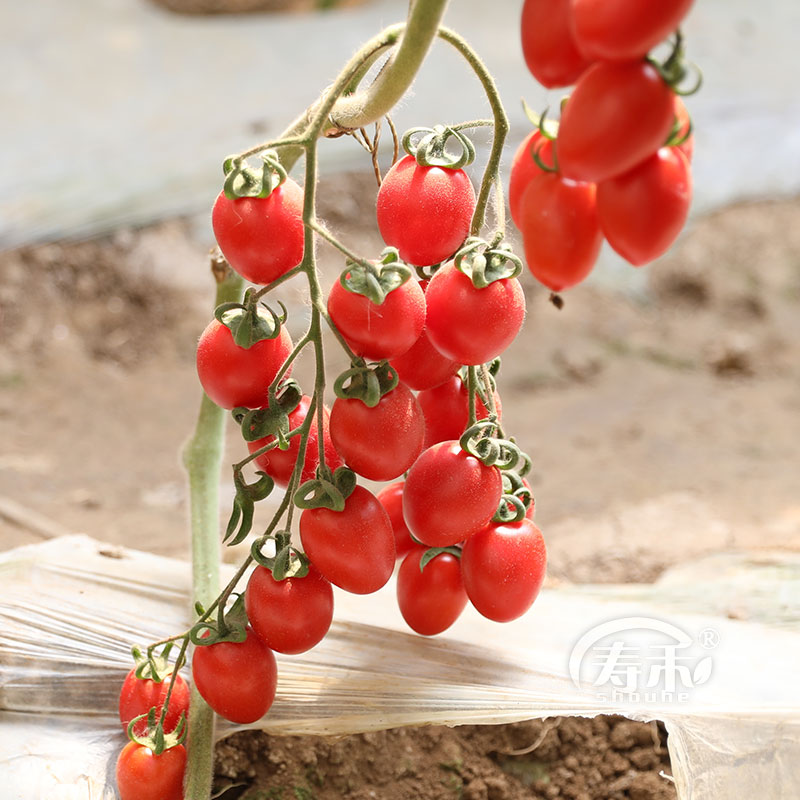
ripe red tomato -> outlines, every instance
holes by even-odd
[[[441,384],[457,372],[459,364],[443,355],[435,348],[431,342],[425,329],[412,347],[404,354],[391,360],[390,364],[397,372],[401,380],[413,390],[422,390],[432,388]]]
[[[675,95],[674,106],[674,111],[679,125],[678,132],[679,137],[685,136],[690,128],[691,122],[689,113],[684,103],[679,95]],[[694,147],[694,136],[690,133],[688,136],[678,147],[685,156],[688,162],[692,162]]]
[[[415,545],[402,562],[397,577],[397,597],[400,610],[406,623],[417,633],[428,636],[439,634],[451,626],[461,614],[467,602],[467,596],[462,582],[459,558],[449,553],[440,553],[427,563],[424,570],[420,571],[420,560],[428,549]]]
[[[220,642],[210,645],[195,647],[192,659],[192,674],[195,687],[211,708],[219,715],[232,722],[243,724],[254,722],[262,717],[272,705],[275,695],[277,680],[277,667],[273,652],[248,625],[246,632],[246,639],[241,642]]]
[[[306,509],[302,512],[299,525],[303,549],[318,571],[332,583],[347,591],[357,594],[368,594],[378,590],[387,583],[392,574],[395,561],[394,535],[389,517],[381,504],[374,495],[362,486],[357,486],[346,500],[344,510],[340,512],[325,508]]]
[[[558,88],[572,85],[590,64],[579,51],[572,34],[572,12],[570,0],[524,0],[521,18],[521,35],[523,55],[529,70],[537,81],[547,88]]]
[[[150,679],[136,678],[135,669],[129,672],[124,681],[119,696],[119,716],[125,733],[132,718],[148,713],[151,708],[156,708],[156,722],[159,719],[169,687],[171,678],[167,677],[160,683]],[[183,678],[177,675],[164,722],[164,729],[166,733],[172,732],[177,726],[181,713],[188,713],[190,694],[188,686]],[[147,725],[146,720],[142,719],[134,727],[135,734],[142,736],[146,733]]]
[[[487,524],[498,508],[502,493],[502,478],[496,467],[488,467],[477,459],[463,451],[457,441],[445,441],[423,451],[408,473],[403,494],[403,515],[410,531],[420,542],[433,547],[446,547],[462,542]]]
[[[149,747],[130,741],[122,750],[117,760],[116,771],[117,786],[121,800],[183,800],[183,782],[187,756],[184,745],[173,746],[157,756]]]
[[[198,343],[196,358],[198,376],[205,392],[212,401],[222,408],[231,409],[236,407],[259,408],[268,404],[268,387],[292,350],[292,341],[284,325],[276,338],[259,341],[248,349],[236,345],[229,329],[214,319],[203,332]]]
[[[467,237],[476,201],[474,189],[464,170],[421,166],[409,154],[393,165],[384,178],[377,196],[377,221],[382,237],[387,244],[397,248],[402,260],[416,266],[432,265],[443,261],[456,252]]]
[[[515,153],[510,172],[508,195],[511,216],[517,227],[521,227],[521,200],[523,193],[534,177],[540,175],[544,172],[537,164],[533,157],[533,152],[538,150],[541,161],[548,166],[554,165],[553,150],[553,142],[542,135],[538,130],[534,130],[523,141]]]
[[[683,153],[676,147],[663,147],[655,154],[628,172],[599,184],[597,190],[597,210],[602,230],[612,247],[634,266],[644,265],[666,252],[678,236],[687,219],[692,195],[692,180],[689,165]]]
[[[459,439],[466,429],[469,421],[468,391],[465,383],[456,375],[438,387],[420,392],[417,399],[425,421],[425,449],[443,441]],[[489,411],[478,396],[476,402],[476,420],[481,420],[489,417]],[[495,392],[494,397],[498,418],[502,419],[502,407],[499,395]]]
[[[541,532],[529,518],[517,522],[504,524],[492,523],[469,538],[463,548],[461,561],[462,577],[469,600],[482,615],[497,622],[508,622],[521,616],[528,610],[536,598],[543,582],[546,568],[546,550]]]
[[[572,0],[572,20],[574,40],[579,50],[587,59],[607,61],[634,61],[642,58],[653,48],[676,30],[692,5],[693,0],[659,0],[655,2],[643,2],[639,0]]]
[[[300,435],[291,438],[287,451],[275,448],[256,458],[255,462],[259,468],[271,476],[277,485],[283,487],[287,486],[296,463],[300,445]],[[316,413],[310,427],[303,468],[300,479],[301,483],[313,479],[319,462],[318,445],[318,427]],[[323,429],[325,460],[330,469],[336,469],[344,463],[335,448],[331,437],[328,423],[330,415],[328,408],[323,408]],[[290,429],[298,428],[306,418],[311,400],[309,396],[304,395],[299,404],[288,416]],[[251,454],[274,440],[275,436],[269,436],[246,444]]]
[[[522,196],[520,225],[528,268],[540,282],[557,293],[573,286],[585,279],[595,265],[603,240],[596,211],[596,189],[594,184],[572,181],[554,173],[536,175]]]
[[[308,574],[303,578],[291,577],[277,582],[268,569],[258,566],[250,576],[245,594],[245,605],[248,619],[254,631],[271,650],[286,654],[298,654],[311,649],[322,640],[328,631],[333,617],[333,592],[330,583],[320,575],[314,566],[310,564]]]
[[[219,247],[232,268],[247,280],[257,284],[268,284],[301,262],[304,248],[303,190],[292,178],[288,178],[266,198],[244,198],[230,199],[220,192],[212,210],[212,224]]]
[[[383,303],[378,306],[365,296],[351,292],[344,288],[338,280],[334,283],[328,298],[328,311],[332,320],[351,348],[357,355],[373,360],[391,359],[401,355],[409,350],[418,339],[425,325],[426,306],[424,294],[416,280],[410,279],[389,293]]]
[[[330,422],[331,437],[337,451],[353,471],[369,480],[382,481],[392,480],[403,474],[413,463],[422,451],[425,434],[425,421],[417,400],[406,384],[400,383],[380,399],[377,405],[371,408],[358,399],[336,398],[332,408]]]
[[[599,182],[627,171],[654,153],[668,138],[674,119],[674,94],[654,66],[642,60],[622,63],[603,62],[594,64],[581,77],[563,110],[556,146],[560,169],[564,176],[575,180]]]
[[[404,482],[400,481],[385,487],[378,492],[377,497],[387,513],[394,533],[396,556],[398,558],[405,556],[414,544],[402,513],[402,497]]]
[[[476,365],[491,361],[509,346],[521,328],[525,314],[525,301],[522,288],[517,278],[495,280],[485,288],[477,289],[468,276],[457,270],[452,262],[441,267],[431,280],[426,293],[427,307],[427,332],[432,343],[445,356],[465,365]]]

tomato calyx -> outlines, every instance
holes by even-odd
[[[396,370],[385,360],[372,367],[353,365],[351,369],[347,370],[339,375],[334,384],[334,391],[337,397],[344,399],[359,399],[368,407],[373,408],[378,405],[382,397],[395,389],[399,382],[399,376]]]
[[[256,198],[266,198],[287,179],[286,169],[282,165],[276,152],[269,149],[258,154],[261,164],[254,166],[249,165],[246,158],[238,155],[230,156],[223,161],[223,171],[225,175],[224,188],[225,196],[231,199],[247,197]]]
[[[538,131],[543,138],[552,141],[556,140],[559,127],[558,121],[548,118],[549,106],[545,108],[543,112],[539,114],[530,107],[524,99],[522,101],[523,110],[527,118]],[[567,98],[563,98],[562,105],[566,102]]]
[[[459,130],[448,126],[437,125],[432,128],[428,127],[414,127],[405,132],[401,141],[403,147],[407,153],[415,158],[418,165],[425,167],[437,167],[455,170],[460,169],[472,163],[475,158],[475,149],[470,139]],[[452,139],[460,146],[460,152],[455,154],[448,151],[447,146]],[[413,138],[421,134],[422,138],[415,143]]]
[[[382,305],[389,293],[401,286],[412,277],[412,269],[401,260],[397,248],[387,247],[382,252],[378,262],[346,260],[346,268],[340,275],[340,283],[347,291],[367,297],[374,305]]]
[[[533,497],[530,487],[523,480],[523,476],[529,471],[531,464],[530,458],[525,453],[521,453],[522,465],[518,468],[506,470],[502,473],[503,493],[500,503],[492,521],[501,523],[518,522],[526,516],[533,502]]]
[[[301,578],[309,574],[309,559],[303,552],[298,550],[291,545],[291,531],[283,530],[271,535],[264,535],[255,540],[251,547],[251,555],[257,564],[269,570],[276,581],[294,577]],[[268,556],[263,553],[263,547],[269,542],[274,542],[275,550],[275,556]]]
[[[646,60],[657,69],[663,79],[676,95],[685,96],[694,94],[701,88],[703,81],[703,76],[699,67],[693,62],[689,62],[686,58],[684,43],[682,32],[678,29],[675,33],[675,39],[669,56],[662,62],[657,61],[654,57],[648,56]],[[680,88],[692,71],[695,76],[694,82],[687,88]]]
[[[240,544],[246,538],[252,527],[255,503],[264,499],[269,495],[274,487],[274,480],[264,471],[257,471],[258,478],[252,485],[245,482],[241,467],[234,467],[233,478],[236,492],[231,513],[223,540],[228,546]]]
[[[497,422],[490,419],[478,422],[466,430],[459,441],[462,450],[488,466],[493,466],[501,470],[513,469],[523,457],[520,449],[513,440],[494,438],[492,434],[497,430],[498,426]]]
[[[442,553],[446,553],[451,555],[458,559],[461,559],[461,547],[457,546],[450,546],[446,547],[429,547],[421,557],[420,559],[419,566],[420,572],[423,572],[426,566],[433,560]]]
[[[693,133],[693,121],[689,116],[687,121],[681,121],[676,114],[674,119],[673,126],[667,139],[663,146],[668,147],[680,147],[689,140]]]
[[[271,397],[268,406],[258,409],[251,409],[244,407],[237,407],[232,410],[232,415],[234,419],[240,426],[243,438],[248,442],[258,441],[268,436],[275,436],[277,440],[277,446],[284,451],[289,447],[288,435],[290,431],[289,416],[299,405],[303,396],[302,390],[297,382],[289,378],[280,388],[280,392]]]
[[[170,678],[173,672],[179,666],[171,664],[168,660],[169,653],[173,646],[173,642],[168,642],[164,647],[160,655],[156,655],[150,648],[145,655],[138,646],[133,646],[131,650],[135,663],[134,673],[136,678],[142,680],[150,680],[159,684]]]
[[[356,486],[356,477],[354,472],[346,467],[338,467],[331,476],[329,468],[320,466],[317,473],[317,478],[304,483],[298,488],[293,497],[293,504],[302,509],[312,509],[325,508],[339,512],[344,511],[346,499],[352,494]]]
[[[244,596],[242,593],[234,592],[235,600],[229,609],[225,611],[224,604],[220,603],[216,620],[201,618],[189,631],[189,638],[192,644],[198,647],[205,647],[221,642],[228,642],[239,643],[245,641],[247,637],[248,620],[245,608]],[[199,604],[195,607],[202,618],[205,612]]]
[[[476,289],[485,288],[495,281],[519,277],[523,270],[523,264],[521,259],[514,254],[510,245],[502,242],[503,234],[499,231],[490,243],[478,237],[469,237],[454,258],[454,267],[469,278]]]
[[[127,729],[128,738],[135,743],[148,748],[157,756],[162,755],[165,751],[183,744],[186,738],[188,731],[185,712],[182,712],[174,729],[169,732],[165,732],[162,719],[156,720],[156,708],[151,708],[148,712],[134,717],[129,723]],[[145,719],[147,723],[146,733],[142,735],[135,732],[138,723]]]
[[[264,304],[259,305],[257,292],[252,289],[247,289],[242,303],[229,302],[219,305],[215,310],[215,319],[230,330],[235,344],[247,350],[259,341],[276,339],[279,335],[283,324],[286,320],[288,312],[282,302],[278,301],[282,311],[282,315],[278,315],[274,311]]]

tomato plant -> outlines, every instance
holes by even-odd
[[[137,677],[133,668],[123,682],[118,702],[120,722],[127,733],[128,724],[136,717],[148,713],[151,708],[155,708],[156,721],[160,717],[170,684],[170,675],[160,682],[150,679]],[[188,686],[181,676],[177,674],[164,721],[164,729],[168,732],[175,730],[182,712],[188,714],[190,694]],[[140,736],[145,734],[147,726],[146,719],[141,719],[134,727],[134,733]]]
[[[116,777],[120,800],[183,800],[183,782],[187,756],[183,744],[172,747],[157,755],[149,747],[130,741],[123,749],[118,758],[116,768]]]
[[[426,548],[415,545],[403,560],[397,575],[397,595],[398,605],[405,621],[415,632],[428,636],[439,634],[451,626],[459,617],[467,603],[467,596],[463,585],[458,557],[448,552],[440,552],[421,569],[420,560],[428,552]]]

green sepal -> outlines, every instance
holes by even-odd
[[[299,405],[303,396],[302,390],[295,380],[289,379],[283,386],[279,394],[271,401],[267,407],[259,409],[251,409],[244,407],[237,407],[232,410],[232,416],[240,427],[243,438],[248,442],[256,441],[274,435],[278,440],[278,447],[285,450],[289,447],[288,437],[290,426],[288,417]]]
[[[475,149],[470,139],[460,131],[447,126],[437,125],[432,128],[426,127],[415,127],[405,132],[401,141],[403,147],[408,154],[413,156],[419,165],[425,167],[437,167],[455,170],[460,169],[472,163],[475,158]],[[460,147],[460,153],[454,154],[447,150],[447,144],[454,139]],[[419,134],[423,134],[422,138],[415,144],[412,139]]]
[[[280,531],[273,535],[265,535],[254,541],[251,547],[251,556],[257,564],[270,570],[274,579],[278,581],[292,577],[303,578],[309,573],[309,558],[302,552],[291,546],[291,533],[287,531]],[[276,553],[273,557],[266,556],[262,553],[262,549],[268,541],[275,541]]]
[[[490,420],[484,420],[467,429],[461,437],[459,441],[462,450],[479,460],[487,466],[494,466],[501,470],[513,469],[523,457],[521,451],[514,441],[510,440],[493,438],[492,434],[497,428],[497,423]]]
[[[682,122],[675,116],[672,128],[668,137],[663,146],[668,147],[680,147],[689,139],[693,132],[693,121],[689,117],[687,129],[684,133],[681,133]]]
[[[675,39],[671,53],[663,62],[659,62],[649,55],[646,60],[657,69],[663,79],[675,94],[682,96],[686,96],[696,93],[701,88],[703,81],[703,74],[697,65],[686,59],[684,43],[682,32],[678,29],[675,33]],[[695,82],[687,89],[679,88],[692,71],[695,75]]]
[[[232,642],[237,643],[245,641],[247,635],[246,630],[248,622],[244,602],[244,595],[237,593],[235,602],[227,612],[220,613],[215,621],[205,620],[197,622],[189,631],[190,641],[196,646],[207,646],[221,642]]]
[[[175,668],[167,659],[173,646],[173,642],[169,642],[164,645],[162,652],[157,656],[150,648],[145,654],[137,645],[130,649],[135,662],[134,674],[138,679],[151,680],[157,683],[161,683],[170,676]]]
[[[527,507],[522,499],[516,495],[504,494],[492,519],[493,522],[498,522],[507,523],[520,521],[524,518],[527,512]]]
[[[469,237],[454,257],[454,266],[471,280],[476,289],[487,288],[493,281],[515,278],[523,272],[523,264],[521,259],[513,253],[511,246],[502,242],[502,234],[497,234],[491,244],[477,237]]]
[[[544,110],[541,115],[537,114],[527,103],[523,98],[522,101],[523,110],[527,118],[543,137],[552,141],[557,138],[559,123],[555,120],[548,119],[549,107]]]
[[[156,721],[155,706],[147,712],[132,718],[127,727],[127,735],[130,740],[140,745],[147,747],[152,750],[155,755],[160,755],[167,750],[182,744],[186,738],[188,730],[185,712],[182,712],[173,731],[165,732],[161,720]],[[147,719],[147,732],[143,735],[135,734],[135,726],[143,719]]]
[[[452,555],[459,559],[461,558],[461,548],[454,546],[450,546],[446,547],[431,547],[427,549],[420,559],[419,567],[421,573],[427,565],[429,563],[439,555],[443,553],[447,553]]]
[[[242,303],[231,302],[222,304],[215,309],[215,318],[230,330],[234,341],[240,347],[248,349],[258,342],[277,338],[280,333],[281,325],[286,321],[287,311],[282,302],[277,301],[283,311],[280,316],[265,305],[259,305],[254,298],[255,290],[248,288]]]
[[[318,477],[302,484],[295,493],[293,501],[296,506],[302,509],[310,509],[325,508],[339,512],[344,511],[346,499],[352,494],[357,482],[355,474],[346,467],[339,467],[334,472],[331,481],[322,476],[318,467]]]
[[[223,540],[228,546],[240,544],[246,538],[252,527],[255,503],[264,499],[269,495],[274,487],[274,481],[268,474],[262,471],[258,471],[259,478],[254,484],[247,484],[240,469],[234,469],[234,484],[236,492],[231,513]]]
[[[339,375],[334,384],[334,391],[337,397],[344,399],[360,399],[369,409],[377,406],[381,398],[396,388],[399,383],[399,374],[386,360],[373,367],[365,367],[354,366]]]
[[[367,297],[374,305],[382,305],[388,295],[408,281],[413,275],[411,268],[402,261],[396,248],[388,247],[382,251],[380,259],[376,262],[347,260],[345,269],[340,276],[340,283],[347,291]]]
[[[276,152],[272,150],[267,150],[257,155],[262,164],[255,166],[250,166],[245,159],[237,155],[226,158],[223,163],[223,171],[225,175],[225,179],[223,188],[225,196],[231,199],[247,197],[252,198],[266,198],[287,179],[287,172],[280,162]]]

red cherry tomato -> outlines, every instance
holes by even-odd
[[[691,172],[686,158],[678,148],[665,147],[627,173],[600,183],[597,189],[597,209],[602,230],[612,247],[634,266],[644,265],[666,252],[682,230],[687,218],[692,195]]]
[[[306,509],[301,514],[299,527],[303,549],[318,571],[332,583],[347,591],[357,594],[369,594],[381,588],[391,577],[395,561],[394,533],[386,511],[374,495],[362,486],[357,486],[345,502],[345,508],[340,513],[326,508]]]
[[[498,508],[502,493],[502,479],[496,467],[488,467],[477,459],[463,451],[457,441],[448,441],[437,444],[423,452],[409,471],[403,494],[403,515],[410,531],[420,542],[433,547],[447,547],[463,541],[486,525]]]
[[[596,189],[594,184],[574,182],[555,173],[539,174],[532,180],[522,196],[520,229],[522,233],[526,260],[529,269],[540,282],[556,293],[573,286],[585,279],[595,265],[603,240],[596,211]]]
[[[427,332],[432,343],[445,356],[465,365],[476,365],[491,361],[509,346],[521,328],[525,314],[525,301],[522,288],[517,278],[499,279],[480,289],[475,288],[470,278],[455,268],[453,262],[440,267],[431,280],[426,293],[427,307]]]
[[[660,0],[656,2],[637,0],[572,0],[572,20],[574,40],[582,54],[589,59],[607,61],[632,61],[640,59],[677,29],[691,7],[693,0]]]
[[[572,34],[572,12],[570,0],[525,0],[522,10],[521,23],[521,35],[523,55],[529,70],[537,81],[547,88],[558,88],[572,85],[590,64],[579,51]]]
[[[266,714],[274,700],[277,681],[277,667],[273,652],[259,637],[249,625],[243,642],[220,642],[210,645],[195,647],[192,659],[192,674],[195,687],[211,708],[219,715],[232,722],[243,724],[254,722]]]
[[[405,556],[414,544],[402,514],[402,497],[404,482],[400,481],[385,487],[378,492],[377,497],[387,513],[394,533],[396,554],[397,558]]]
[[[679,95],[675,95],[674,106],[674,110],[678,125],[678,137],[686,136],[690,129],[691,121],[687,108]],[[678,147],[685,156],[688,162],[691,163],[693,157],[694,147],[694,136],[690,132],[688,136]]]
[[[246,198],[228,199],[223,192],[217,198],[212,213],[212,225],[220,249],[232,268],[247,280],[257,284],[268,284],[299,264],[302,260],[304,247],[303,202],[303,190],[292,178],[288,178],[266,198]]]
[[[417,281],[410,279],[389,293],[382,304],[377,305],[365,296],[351,292],[344,288],[338,280],[334,283],[328,298],[328,311],[332,320],[351,348],[358,355],[371,360],[391,359],[401,355],[409,350],[418,339],[425,325],[425,297]]]
[[[417,342],[404,354],[391,360],[390,364],[397,372],[401,380],[412,389],[421,390],[432,388],[439,385],[456,373],[460,365],[456,362],[441,354],[432,344],[426,330],[423,330]]]
[[[156,721],[158,721],[170,686],[171,676],[167,676],[161,683],[148,679],[136,678],[135,670],[131,670],[124,680],[119,697],[119,715],[123,730],[127,733],[128,725],[133,718],[148,713],[151,708],[156,708]],[[172,732],[177,726],[181,713],[188,713],[190,694],[188,686],[183,678],[177,675],[164,722],[164,732]],[[141,736],[145,735],[148,723],[143,718],[134,727],[134,734]]]
[[[122,750],[117,760],[116,771],[117,786],[121,800],[183,800],[183,782],[187,756],[184,745],[173,746],[157,756],[149,747],[130,741]]]
[[[467,387],[459,376],[455,376],[439,386],[419,393],[417,399],[425,421],[425,449],[443,441],[459,439],[468,426],[469,412]],[[481,420],[489,417],[489,411],[478,396],[476,402],[476,419]],[[499,395],[495,391],[494,396],[498,419],[502,419],[502,407]]]
[[[299,435],[289,440],[289,448],[283,451],[276,447],[256,458],[255,461],[259,468],[271,476],[277,485],[283,487],[287,486],[296,463],[300,445]],[[310,427],[303,468],[300,479],[301,483],[314,478],[319,459],[317,418],[316,413]],[[330,414],[327,408],[323,408],[323,429],[325,460],[330,469],[336,469],[344,463],[337,452],[331,439],[328,422]],[[290,429],[298,428],[306,418],[311,400],[309,396],[304,395],[299,404],[288,416]],[[275,436],[269,436],[246,444],[251,454],[274,440]]]
[[[310,565],[308,574],[303,578],[291,577],[277,582],[268,569],[258,566],[250,576],[245,595],[245,605],[248,619],[254,631],[271,650],[286,654],[298,654],[311,649],[322,640],[328,631],[333,617],[333,592],[330,583],[321,576],[314,566]]]
[[[468,601],[462,580],[459,559],[450,553],[441,553],[428,562],[421,572],[419,562],[428,549],[415,545],[402,562],[397,577],[397,597],[400,610],[406,623],[417,633],[428,636],[439,634],[451,626],[461,614]]]
[[[507,622],[522,616],[531,606],[538,594],[544,579],[546,567],[546,550],[541,532],[530,519],[525,518],[518,522],[504,524],[492,523],[468,539],[462,551],[461,566],[464,585],[470,601],[483,616],[498,622]]]
[[[644,61],[620,63],[596,63],[583,74],[563,110],[556,146],[560,170],[564,176],[575,180],[599,182],[627,171],[654,153],[668,138],[674,119],[674,95],[655,67]]]
[[[250,348],[243,348],[236,345],[229,329],[214,319],[203,332],[198,343],[196,358],[198,376],[205,392],[212,401],[222,408],[231,409],[236,407],[259,408],[267,404],[269,386],[292,350],[292,341],[284,325],[276,338],[259,341]]]
[[[397,248],[402,260],[416,266],[432,265],[443,261],[455,253],[467,237],[476,201],[473,186],[464,170],[421,166],[409,154],[393,165],[384,178],[377,196],[377,223],[386,244]]]
[[[392,480],[403,474],[413,463],[422,451],[425,434],[425,421],[417,400],[405,384],[401,382],[381,398],[376,406],[371,408],[358,399],[336,399],[332,408],[330,422],[331,437],[337,451],[353,471],[369,480],[382,481]]]
[[[538,152],[541,162],[549,166],[554,166],[553,149],[553,142],[542,135],[536,129],[525,138],[515,153],[511,168],[508,193],[510,213],[517,227],[521,227],[521,201],[523,193],[534,177],[543,174],[543,170],[539,166],[534,159],[533,153]]]

